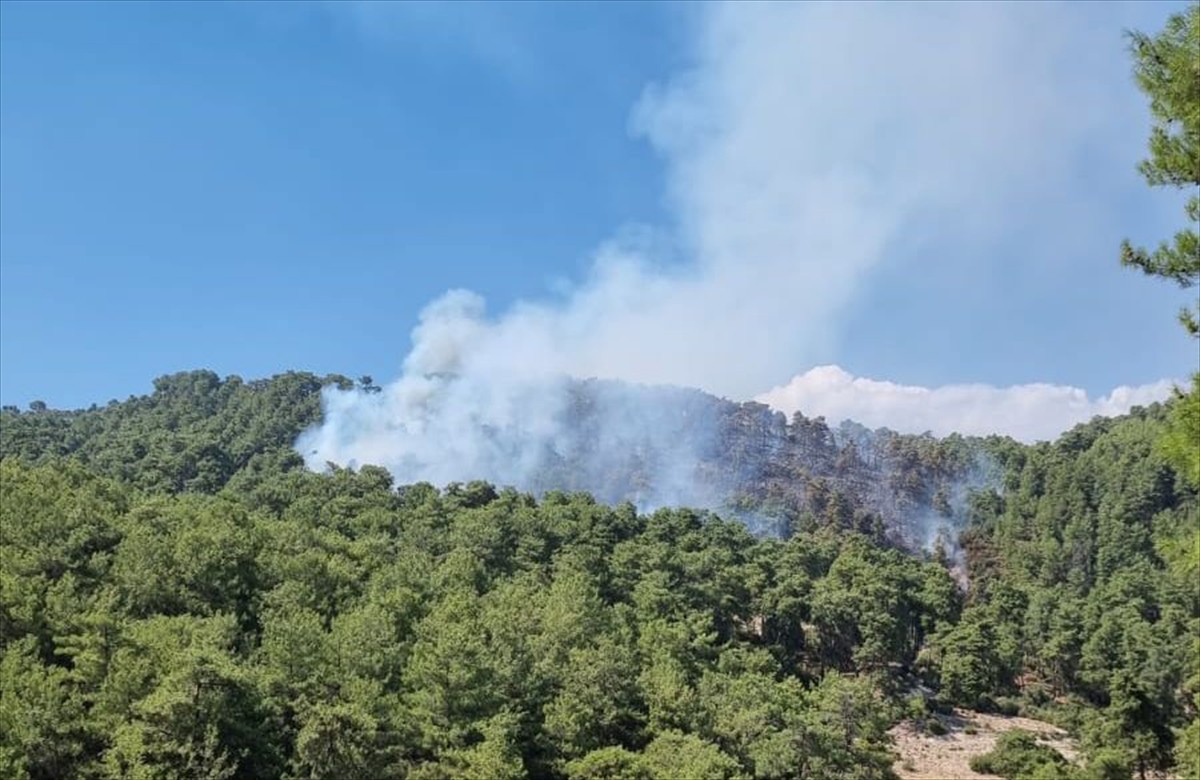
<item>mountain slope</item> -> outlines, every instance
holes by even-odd
[[[791,421],[758,403],[733,403],[698,391],[587,380],[573,383],[565,435],[556,448],[541,454],[529,483],[516,486],[539,494],[549,490],[583,490],[610,504],[628,500],[641,507],[680,504],[711,508],[741,517],[757,530],[786,536],[794,529],[827,525],[860,530],[916,548],[930,544],[939,528],[962,525],[967,488],[983,485],[989,478],[990,452],[999,443],[958,437],[909,436],[847,424],[832,430],[823,420],[794,415]],[[76,457],[90,469],[152,491],[215,493],[243,470],[256,471],[266,462],[289,469],[298,465],[291,446],[301,432],[320,422],[320,390],[324,386],[352,387],[348,378],[292,372],[252,383],[199,370],[158,378],[151,394],[81,411],[5,409],[0,417],[0,455],[36,463],[59,457]]]
[[[1165,412],[1159,406],[1081,425],[1051,444],[906,436],[794,417],[689,391],[654,389],[619,393],[644,405],[628,414],[693,430],[692,463],[732,510],[751,521],[786,523],[784,540],[701,511],[607,506],[576,490],[584,484],[634,499],[656,490],[656,439],[623,441],[631,457],[599,463],[585,452],[606,416],[588,410],[605,391],[596,383],[578,383],[575,437],[550,454],[541,497],[480,483],[400,486],[380,467],[307,471],[292,446],[297,433],[318,421],[321,383],[347,381],[294,373],[254,384],[198,372],[159,379],[152,395],[86,412],[4,411],[0,424],[0,775],[18,777],[425,777],[671,778],[681,765],[702,777],[890,780],[887,727],[903,718],[931,724],[930,707],[1017,711],[1059,724],[1076,736],[1089,767],[1028,767],[1068,780],[1150,774],[1190,760],[1197,733],[1200,601],[1196,490],[1156,450]],[[951,559],[899,551],[894,542],[920,543],[928,512],[948,522],[947,547],[960,540],[968,588],[955,587]]]

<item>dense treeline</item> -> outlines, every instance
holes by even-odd
[[[790,776],[807,764],[806,776],[882,776],[889,762],[883,734],[888,718],[868,680],[836,674],[895,662],[912,664],[923,636],[957,613],[960,598],[944,568],[850,538],[797,538],[787,543],[756,541],[741,525],[679,509],[639,517],[631,507],[603,508],[584,496],[548,495],[540,502],[479,483],[437,491],[423,484],[393,492],[388,475],[372,468],[323,476],[298,472],[265,480],[243,494],[148,496],[74,466],[28,466],[8,458],[2,464],[6,558],[3,607],[5,751],[8,769],[42,778],[87,775],[306,777],[609,775],[611,767],[673,777],[683,761],[701,776]]]
[[[1177,751],[1184,777],[1200,776],[1200,734],[1195,721],[1200,692],[1200,531],[1196,490],[1157,451],[1166,415],[1157,408],[1118,419],[1099,419],[1070,431],[1055,443],[1012,449],[997,455],[1005,460],[1005,482],[998,489],[973,496],[974,524],[963,534],[972,585],[970,604],[955,629],[940,639],[942,694],[967,703],[991,690],[1020,692],[1025,702],[1076,730],[1096,764],[1117,766],[1112,776],[1126,776],[1131,765],[1140,777],[1171,764],[1172,727],[1192,722]]]
[[[7,412],[0,419],[0,643],[0,775],[20,777],[263,777],[882,778],[891,775],[886,729],[897,719],[949,704],[1029,712],[1062,723],[1082,738],[1086,769],[1028,752],[1023,777],[1128,777],[1170,769],[1187,778],[1196,771],[1200,562],[1196,493],[1155,448],[1168,411],[1159,407],[1078,427],[1054,443],[1027,447],[1000,438],[983,444],[996,465],[996,482],[968,495],[969,525],[961,536],[969,588],[956,584],[952,544],[932,555],[906,553],[881,535],[804,507],[789,538],[756,538],[742,524],[682,508],[640,515],[632,505],[603,506],[585,494],[550,492],[538,498],[484,484],[395,486],[382,468],[305,472],[289,447],[296,432],[318,415],[319,378],[291,373],[263,383],[220,382],[202,372],[160,379],[155,396],[84,413]],[[962,449],[962,441],[883,437],[910,466],[895,478],[919,489],[921,472]]]
[[[309,373],[291,372],[265,380],[246,382],[234,375],[223,380],[211,371],[191,371],[156,378],[152,394],[79,411],[57,411],[36,400],[26,414],[11,406],[0,409],[0,457],[18,457],[35,463],[71,455],[96,473],[112,476],[151,492],[215,491],[221,488],[234,474],[244,469],[294,467],[300,463],[291,446],[300,432],[320,419],[320,390],[324,385],[353,386],[349,379],[336,374],[321,378]]]

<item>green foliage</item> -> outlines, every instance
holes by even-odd
[[[566,765],[566,776],[571,780],[653,780],[649,769],[639,754],[622,747],[613,746],[599,749],[571,762]]]
[[[1195,553],[1197,491],[1157,442],[1177,405],[1081,425],[1050,445],[868,434],[847,427],[840,450],[820,421],[794,420],[807,446],[852,477],[804,487],[826,521],[797,525],[788,538],[757,538],[743,524],[684,508],[639,514],[628,504],[609,508],[585,494],[526,495],[481,484],[395,486],[383,468],[305,472],[287,449],[302,415],[257,406],[259,394],[299,392],[314,414],[318,382],[289,377],[248,385],[199,373],[161,381],[154,396],[96,412],[4,414],[6,455],[0,461],[0,774],[16,777],[379,778],[541,777],[882,779],[891,777],[888,727],[904,714],[903,697],[919,674],[940,702],[1002,709],[1038,705],[1077,731],[1096,777],[1189,768],[1200,682],[1200,562]],[[969,589],[955,582],[951,535],[940,556],[906,553],[866,521],[857,493],[835,488],[861,478],[864,457],[891,459],[894,496],[913,512],[938,503],[954,523],[966,503],[970,521],[961,539]],[[994,487],[963,501],[938,480],[981,458],[995,465]],[[230,454],[212,481],[192,482],[187,460],[162,459],[189,448]],[[1075,767],[1030,760],[1029,777],[1070,777]],[[151,446],[139,454],[126,448],[133,433]],[[911,716],[932,723],[923,696]]]
[[[1200,219],[1200,100],[1200,6],[1190,2],[1188,8],[1170,17],[1163,31],[1154,37],[1138,32],[1130,33],[1135,75],[1139,85],[1148,98],[1154,122],[1149,141],[1149,157],[1139,165],[1139,170],[1151,186],[1168,186],[1188,189],[1189,195],[1185,208],[1189,226],[1176,234],[1172,242],[1163,242],[1153,251],[1133,247],[1127,240],[1122,246],[1122,264],[1140,269],[1146,274],[1166,278],[1188,289],[1200,282],[1200,235],[1195,227]],[[1195,311],[1185,307],[1180,313],[1180,321],[1192,336],[1200,336],[1200,322]]]
[[[1172,402],[1171,413],[1168,428],[1158,442],[1166,459],[1195,487],[1200,487],[1200,372],[1192,376],[1192,388],[1186,393],[1180,391]]]
[[[1176,742],[1175,757],[1178,775],[1182,777],[1200,777],[1200,720],[1194,719],[1189,725],[1181,729]]]
[[[98,742],[86,717],[85,703],[70,683],[70,672],[60,667],[43,665],[39,658],[35,638],[28,636],[7,646],[0,662],[0,775],[17,778],[52,778],[65,776]]]
[[[1153,36],[1138,32],[1129,33],[1136,80],[1149,100],[1153,122],[1149,142],[1149,157],[1141,162],[1138,168],[1150,185],[1183,188],[1189,193],[1185,208],[1188,226],[1152,251],[1122,243],[1121,262],[1189,289],[1200,283],[1200,161],[1200,54],[1200,4],[1192,2],[1182,11],[1171,16],[1161,32]],[[1169,425],[1159,441],[1162,453],[1194,487],[1200,487],[1200,372],[1192,376],[1191,391],[1176,393]],[[1179,314],[1180,321],[1191,336],[1200,338],[1200,302],[1194,308],[1184,307]],[[1194,546],[1200,542],[1200,535],[1186,540]]]
[[[1062,755],[1052,748],[1038,743],[1035,735],[1029,732],[1020,730],[1012,730],[1001,734],[994,749],[990,752],[972,759],[970,763],[971,769],[977,772],[999,775],[1007,780],[1015,780],[1029,778],[1049,778],[1059,776],[1051,773],[1057,768],[1065,766],[1067,762]],[[1050,772],[1045,771],[1044,767],[1050,767]]]
[[[658,735],[644,750],[643,761],[650,777],[659,780],[677,777],[695,778],[699,780],[734,780],[743,776],[738,763],[713,744],[692,735],[669,731]]]
[[[160,377],[154,381],[154,391],[150,396],[132,397],[125,403],[111,402],[105,407],[72,412],[37,409],[24,414],[7,408],[0,415],[0,458],[18,457],[31,462],[47,462],[66,457],[77,459],[93,472],[120,479],[146,490],[161,492],[217,492],[237,472],[247,470],[247,481],[257,469],[297,468],[301,459],[290,449],[300,432],[320,419],[320,391],[323,385],[352,386],[347,378],[333,375],[322,378],[306,373],[291,373],[248,383],[235,375],[222,380],[212,371],[193,371]]]
[[[737,761],[721,751],[718,747],[695,736],[674,731],[668,731],[659,735],[639,754],[620,747],[608,747],[593,751],[567,764],[566,775],[571,780],[672,780],[685,777],[700,780],[740,780],[745,777]]]
[[[985,608],[971,608],[961,622],[933,638],[930,657],[936,659],[941,695],[948,703],[975,708],[987,708],[990,695],[1011,689],[1016,663],[1015,659],[1004,657],[995,621]]]

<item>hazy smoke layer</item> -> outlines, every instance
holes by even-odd
[[[678,224],[668,231],[641,231],[599,250],[588,278],[558,298],[520,304],[494,317],[471,291],[453,291],[426,307],[399,380],[377,394],[330,391],[325,398],[325,423],[297,442],[309,463],[376,463],[390,468],[399,481],[484,479],[529,488],[545,483],[546,464],[586,450],[589,460],[575,486],[601,491],[604,465],[651,450],[670,454],[644,470],[655,498],[703,502],[692,464],[712,433],[689,429],[685,419],[639,414],[616,390],[591,409],[595,438],[583,441],[573,429],[571,377],[597,377],[688,386],[742,398],[778,383],[830,350],[837,322],[868,274],[898,245],[911,248],[936,233],[937,249],[995,234],[1008,215],[1028,215],[1027,197],[1054,198],[1072,174],[1073,150],[1092,148],[1112,116],[1089,60],[1062,52],[1108,51],[1114,43],[1072,17],[1070,7],[1035,4],[743,4],[704,6],[691,70],[648,90],[634,111],[633,128],[662,153]],[[881,412],[867,421],[897,424]],[[947,429],[932,420],[917,427]]]
[[[798,412],[825,417],[834,423],[848,418],[870,427],[887,427],[902,433],[921,433],[928,431],[940,436],[955,432],[968,435],[1005,434],[1027,442],[1054,438],[1072,426],[1096,416],[1120,415],[1133,407],[1167,399],[1174,384],[1166,380],[1144,386],[1115,388],[1109,395],[1092,399],[1080,388],[1047,384],[1029,384],[1002,388],[976,384],[927,388],[857,377],[834,365],[815,367],[782,386],[762,394],[755,399],[786,413]]]

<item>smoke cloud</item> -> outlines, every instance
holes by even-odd
[[[805,415],[824,416],[832,422],[850,419],[870,427],[887,427],[902,433],[919,433],[979,435],[999,433],[1027,442],[1054,438],[1072,426],[1098,416],[1122,415],[1135,406],[1167,400],[1175,384],[1168,380],[1136,387],[1118,387],[1107,395],[1092,400],[1081,388],[1048,384],[1028,384],[1002,388],[978,384],[951,385],[934,388],[905,385],[853,376],[836,365],[818,366],[794,378],[791,382],[761,394],[755,399],[787,414],[801,410]]]
[[[587,401],[594,438],[583,440],[575,429],[581,402],[573,376],[699,388],[739,399],[786,381],[799,366],[812,365],[837,346],[837,324],[873,271],[901,253],[926,252],[954,257],[1016,223],[1036,233],[1043,205],[1058,201],[1083,210],[1079,198],[1060,198],[1086,150],[1103,149],[1114,108],[1084,52],[1111,51],[1115,40],[1072,17],[1072,7],[1037,4],[742,4],[703,6],[690,70],[648,88],[632,113],[631,130],[661,153],[677,224],[659,229],[626,230],[597,252],[588,276],[568,290],[489,315],[482,297],[466,290],[449,291],[422,312],[401,377],[378,393],[329,390],[324,397],[325,424],[306,433],[297,445],[310,465],[372,463],[388,467],[401,482],[483,479],[530,489],[545,485],[547,464],[587,456],[572,485],[602,493],[611,464],[653,451],[657,462],[644,464],[647,501],[705,502],[692,465],[713,434],[690,423],[685,405],[673,416],[639,411],[633,397],[611,388]],[[1041,436],[1099,408],[1120,410],[1119,396],[1091,404],[1071,390],[912,390],[886,385],[906,402],[883,401],[884,392],[824,367],[764,395],[773,404],[819,414],[826,408],[873,423],[902,427],[895,415],[921,420],[920,428],[982,430],[1006,417],[978,412],[989,401],[1020,409],[1031,392],[1063,399],[1032,403],[1037,413],[1012,430],[1024,436]],[[846,387],[867,403],[837,399]]]

